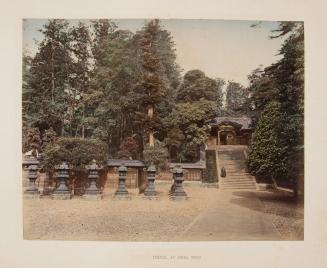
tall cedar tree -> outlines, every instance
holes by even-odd
[[[67,21],[63,20],[50,20],[40,31],[44,37],[39,46],[38,51],[35,56],[31,59],[29,72],[28,85],[29,90],[28,94],[23,94],[23,114],[28,114],[32,121],[27,123],[33,127],[38,127],[41,133],[52,127],[59,135],[63,135],[65,121],[65,117],[67,110],[67,95],[66,93],[70,86],[70,76],[72,72],[72,59],[70,55],[70,35]]]
[[[295,164],[300,150],[303,150],[304,123],[303,125],[304,111],[304,33],[303,23],[299,22],[281,22],[278,29],[274,31],[275,35],[271,38],[277,38],[284,37],[285,39],[280,51],[281,59],[277,62],[266,68],[259,75],[256,71],[250,77],[250,85],[251,97],[254,111],[259,113],[263,110],[263,114],[256,128],[256,133],[262,129],[267,132],[276,134],[278,138],[276,141],[266,145],[260,141],[260,135],[264,137],[263,133],[256,134],[250,149],[249,166],[254,173],[260,174],[266,166],[259,167],[258,163],[264,163],[273,157],[280,157],[275,161],[271,161],[269,168],[264,172],[267,177],[274,177],[280,180],[297,179],[298,168],[302,168]],[[274,116],[274,110],[278,111],[280,115],[279,120],[275,120]],[[270,156],[268,151],[279,152]],[[270,120],[274,121],[274,124],[264,123]],[[284,172],[277,172],[282,169]],[[278,103],[278,110],[276,104],[276,103]]]
[[[160,123],[159,119],[156,115],[155,110],[156,106],[159,102],[164,93],[163,87],[163,83],[161,79],[159,70],[160,66],[160,59],[156,51],[154,43],[158,34],[160,30],[159,21],[157,20],[152,20],[146,24],[143,30],[140,40],[140,48],[142,69],[143,71],[142,88],[144,92],[143,104],[147,110],[148,116],[144,123],[144,126],[149,136],[149,142],[150,146],[154,146],[154,132],[160,128]]]
[[[247,100],[249,97],[249,93],[247,89],[240,84],[236,82],[232,81],[229,81],[226,90],[226,111],[227,115],[234,116],[239,116],[245,114],[247,110],[246,103],[247,105]]]
[[[139,67],[137,63],[136,51],[132,33],[128,31],[117,30],[109,34],[107,38],[103,38],[101,46],[103,50],[104,57],[96,64],[92,81],[93,94],[88,101],[90,105],[95,105],[94,115],[96,119],[96,123],[93,134],[106,142],[111,154],[115,154],[120,149],[120,145],[127,136],[137,133],[139,124],[137,119],[138,103],[140,98],[134,90],[139,80]]]
[[[90,84],[91,70],[92,66],[90,61],[91,57],[91,39],[89,30],[84,23],[79,22],[77,26],[72,27],[71,34],[71,50],[73,54],[72,59],[73,59],[72,70],[70,77],[70,84],[71,86],[68,92],[69,100],[68,119],[69,117],[69,128],[70,136],[78,136],[85,137],[85,123],[86,112],[84,100],[83,96],[86,94],[89,89]]]

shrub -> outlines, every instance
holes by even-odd
[[[168,155],[168,151],[167,149],[162,142],[156,141],[154,146],[150,146],[149,144],[146,145],[143,152],[144,160],[144,161],[147,166],[151,164],[155,165],[157,169],[165,169],[166,167]]]
[[[248,167],[250,172],[257,177],[258,181],[265,181],[274,178],[288,179],[290,176],[292,168],[291,149],[293,131],[289,127],[289,123],[286,114],[281,112],[281,104],[275,101],[268,104],[264,110],[255,130],[253,140],[250,149],[248,161]]]
[[[107,159],[106,144],[98,140],[94,139],[71,138],[65,137],[60,137],[52,143],[47,144],[44,150],[42,164],[43,168],[48,169],[54,169],[55,165],[57,165],[64,161],[68,164],[73,168],[77,170],[82,169],[87,165],[94,159],[100,164],[101,164]]]
[[[131,157],[135,159],[139,150],[139,146],[140,147],[137,141],[134,137],[126,137],[122,142],[120,145],[120,149],[118,153],[117,154],[118,158],[125,157],[131,158],[129,157]]]

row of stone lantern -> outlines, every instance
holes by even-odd
[[[71,199],[71,192],[67,185],[68,183],[70,167],[64,161],[62,164],[56,167],[57,178],[59,179],[59,184],[51,195],[55,199]],[[86,199],[98,200],[102,198],[101,191],[97,188],[96,182],[99,177],[98,173],[103,167],[98,166],[95,160],[93,160],[91,165],[86,167],[89,171],[88,180],[89,182],[87,187],[83,196]],[[169,193],[172,200],[177,200],[186,199],[187,197],[182,185],[183,179],[183,170],[181,166],[177,166],[172,170],[173,176],[173,184]],[[114,195],[115,198],[120,199],[129,199],[130,197],[129,193],[126,188],[126,184],[127,166],[121,165],[118,169],[118,187]],[[155,186],[156,169],[154,165],[150,165],[147,169],[147,185],[144,193],[144,197],[150,199],[156,199],[157,194]],[[27,196],[38,196],[39,192],[35,184],[37,177],[38,167],[32,164],[29,168],[28,179],[29,177],[29,187],[26,191]]]

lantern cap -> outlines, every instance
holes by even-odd
[[[183,173],[183,169],[181,165],[176,165],[173,169],[173,173]]]
[[[31,165],[27,168],[30,170],[37,170],[38,168],[38,166],[36,165]]]
[[[57,168],[57,169],[64,170],[68,170],[69,168],[68,164],[66,162],[62,162]]]
[[[155,166],[151,164],[147,169],[148,172],[156,172],[156,167]]]
[[[91,165],[89,165],[88,164],[87,169],[92,170],[97,170],[102,168],[98,166],[96,161],[97,160],[93,159]]]
[[[127,168],[123,163],[120,167],[119,165],[118,172],[127,172]]]

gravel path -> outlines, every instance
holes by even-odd
[[[171,201],[168,197],[170,183],[157,183],[156,187],[158,191],[158,200],[145,200],[137,190],[128,190],[131,194],[131,200],[116,200],[112,199],[113,190],[100,201],[89,201],[78,197],[71,200],[53,200],[48,197],[37,199],[24,199],[24,239],[67,240],[99,240],[122,241],[177,241],[200,240],[221,240],[225,238],[218,232],[208,232],[208,229],[216,230],[217,223],[221,221],[223,215],[227,223],[225,231],[231,233],[233,229],[227,229],[231,226],[246,234],[249,225],[254,231],[257,223],[257,228],[264,231],[258,231],[254,239],[263,239],[271,229],[271,215],[276,219],[276,214],[269,213],[273,208],[280,212],[285,210],[268,202],[260,203],[260,196],[239,196],[240,192],[226,193],[215,188],[208,188],[193,184],[186,184],[184,188],[190,198],[185,201]],[[238,240],[234,233],[230,239]],[[288,224],[293,222],[285,221],[283,229]],[[197,228],[205,223],[205,228]],[[209,233],[211,239],[206,238]],[[279,217],[285,217],[277,213]],[[287,231],[285,236],[289,237]],[[293,211],[291,206],[289,211]]]

